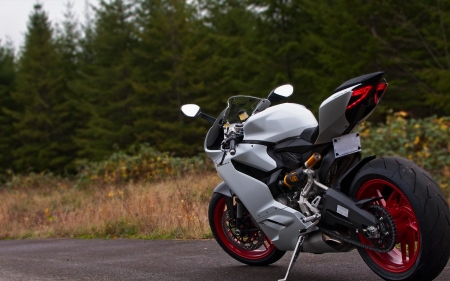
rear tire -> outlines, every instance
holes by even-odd
[[[438,276],[444,268],[449,260],[450,252],[450,213],[448,205],[439,187],[429,174],[415,164],[405,159],[397,157],[382,157],[371,161],[361,168],[353,180],[349,192],[349,196],[361,199],[382,196],[386,198],[373,204],[380,204],[389,212],[394,219],[397,230],[396,248],[387,253],[379,253],[358,248],[359,253],[368,266],[378,275],[385,280],[432,280]],[[371,242],[359,234],[361,242],[372,246]]]
[[[235,259],[245,264],[256,266],[262,266],[271,264],[279,260],[286,252],[278,250],[266,236],[259,226],[255,224],[253,219],[245,208],[244,213],[245,223],[241,228],[244,232],[240,235],[236,234],[232,219],[228,217],[226,202],[226,196],[216,193],[212,197],[209,206],[208,214],[209,222],[212,232],[216,240],[226,253]],[[246,227],[250,231],[245,231]],[[260,229],[255,231],[251,229]]]

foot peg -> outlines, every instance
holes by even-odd
[[[292,265],[296,262],[300,252],[302,251],[304,239],[305,239],[304,235],[303,235],[299,236],[299,237],[294,251],[288,268],[285,277],[282,279],[277,280],[279,281],[286,281],[291,269]]]

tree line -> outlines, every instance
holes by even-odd
[[[450,115],[450,59],[449,54],[450,0],[429,1],[357,0],[194,0],[101,0],[81,25],[68,5],[63,23],[51,24],[43,6],[37,3],[29,17],[24,45],[15,51],[10,43],[0,43],[0,169],[11,169],[17,172],[50,171],[57,173],[75,173],[77,160],[99,161],[117,150],[125,149],[134,144],[145,143],[161,151],[168,151],[180,156],[191,156],[200,152],[208,124],[200,120],[190,120],[184,117],[178,108],[185,103],[198,103],[204,112],[215,115],[225,107],[228,97],[238,94],[265,97],[276,86],[287,83],[293,84],[295,91],[289,101],[303,104],[316,113],[320,104],[344,81],[363,74],[383,70],[390,85],[378,112],[379,119],[390,109],[408,111],[413,117],[423,117],[435,114]]]

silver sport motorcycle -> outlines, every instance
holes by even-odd
[[[289,250],[293,253],[286,275],[282,280],[286,280],[292,266],[300,252],[317,253],[346,252],[356,248],[363,259],[374,272],[385,280],[432,280],[439,275],[448,262],[450,253],[450,213],[448,205],[440,189],[429,173],[406,159],[395,157],[379,157],[371,156],[361,159],[360,137],[356,130],[359,124],[368,118],[383,97],[388,85],[381,71],[352,79],[342,84],[319,107],[319,123],[309,109],[299,104],[283,103],[270,107],[271,103],[278,102],[292,94],[294,88],[290,85],[283,85],[273,90],[266,99],[247,96],[234,96],[229,98],[227,108],[214,118],[200,111],[199,106],[192,104],[183,105],[181,109],[188,117],[201,117],[213,123],[205,138],[204,150],[215,165],[218,174],[223,181],[215,189],[209,205],[209,222],[213,235],[223,250],[236,260],[249,265],[268,265],[277,261]]]

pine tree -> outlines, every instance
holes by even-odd
[[[376,23],[376,31],[375,36],[379,40],[383,64],[392,78],[388,92],[383,100],[396,110],[409,110],[417,117],[435,114],[450,114],[450,51],[449,47],[450,29],[450,2],[441,0],[435,1],[410,1],[406,3],[386,0],[377,3],[374,19]]]
[[[208,32],[207,36],[209,48],[208,60],[204,60],[208,67],[208,76],[206,82],[206,86],[211,89],[210,94],[214,96],[211,105],[215,112],[223,109],[229,97],[235,95],[250,95],[262,97],[268,93],[272,88],[272,82],[259,78],[266,73],[272,73],[272,68],[263,60],[268,56],[264,52],[266,47],[261,44],[261,37],[258,37],[257,30],[257,18],[246,1],[226,0],[227,1],[209,0],[199,1],[200,10],[204,12],[203,20]]]
[[[72,159],[70,155],[72,151],[70,146],[71,138],[65,123],[68,114],[67,101],[62,92],[64,81],[59,66],[59,60],[53,37],[53,30],[48,19],[47,15],[40,4],[36,4],[29,18],[25,41],[18,64],[16,90],[11,94],[13,101],[20,105],[19,110],[5,110],[6,113],[15,119],[14,125],[15,133],[11,136],[20,146],[12,151],[14,158],[13,163],[16,169],[21,171],[28,170],[41,171],[49,169],[58,172],[63,172]]]
[[[17,106],[11,98],[11,92],[14,91],[15,83],[15,79],[14,50],[11,44],[7,42],[6,45],[1,44],[0,40],[0,103],[1,107],[0,114],[0,169],[10,169],[13,158],[11,151],[15,144],[10,135],[13,133],[14,129],[12,125],[13,119],[4,112],[3,108],[11,110],[16,110]]]
[[[73,5],[68,1],[66,8],[67,9],[64,15],[64,20],[62,23],[62,28],[58,28],[56,34],[56,49],[60,58],[61,67],[64,73],[65,73],[64,78],[65,82],[68,83],[76,77],[78,70],[78,58],[80,50],[78,44],[81,38],[81,34],[79,29],[79,25],[75,17],[73,10]]]
[[[110,154],[116,149],[125,149],[134,142],[133,128],[134,118],[131,110],[134,100],[134,92],[130,79],[133,69],[134,50],[136,43],[134,24],[132,20],[132,11],[133,5],[121,0],[114,0],[109,2],[101,1],[98,7],[95,11],[96,15],[92,29],[87,29],[87,37],[82,43],[84,48],[82,56],[82,73],[80,78],[74,83],[73,88],[83,99],[82,105],[78,107],[83,109],[88,121],[85,127],[77,131],[76,143],[80,149],[79,156],[86,159],[99,160]]]
[[[198,121],[185,126],[184,122],[188,122],[179,109],[183,103],[199,103],[202,107],[205,103],[202,97],[214,94],[205,92],[204,81],[207,74],[205,69],[207,44],[202,32],[202,27],[196,16],[196,11],[193,6],[182,0],[154,1],[145,0],[141,3],[138,20],[140,29],[139,35],[140,43],[136,53],[138,62],[134,78],[134,88],[137,93],[137,105],[133,108],[137,118],[135,125],[137,140],[141,142],[146,142],[162,151],[170,151],[182,155],[190,155],[197,154],[201,149],[201,138],[206,130],[207,124]]]
[[[302,62],[303,66],[296,73],[299,80],[301,79],[303,85],[311,84],[306,88],[309,92],[308,98],[310,107],[315,105],[314,111],[316,111],[321,102],[331,95],[334,89],[347,80],[365,74],[382,70],[378,55],[377,42],[371,33],[371,25],[370,12],[373,8],[371,3],[352,0],[322,1],[302,0],[300,9],[304,11],[302,16],[310,23],[303,35],[301,46],[308,51],[310,58]]]
[[[70,172],[75,171],[75,160],[77,152],[77,148],[73,140],[76,130],[82,127],[86,121],[85,115],[79,110],[77,106],[81,97],[70,87],[79,76],[79,55],[80,57],[79,43],[81,36],[77,21],[73,12],[73,5],[69,2],[67,5],[67,10],[64,16],[64,20],[62,23],[62,29],[57,29],[56,42],[56,51],[59,57],[59,63],[58,67],[63,80],[63,85],[61,89],[61,93],[67,101],[62,105],[67,109],[67,114],[64,118],[62,123],[65,128],[59,128],[66,132],[69,137],[70,135],[70,141],[64,144],[67,156],[69,156],[72,160],[68,168]]]
[[[212,61],[218,66],[217,77],[213,80],[215,84],[221,83],[217,88],[225,90],[222,96],[227,96],[240,94],[264,97],[274,88],[282,84],[290,83],[294,85],[295,95],[289,99],[309,106],[318,104],[314,98],[317,94],[307,74],[317,67],[316,63],[310,49],[305,46],[305,40],[313,25],[308,14],[304,12],[301,1],[275,0],[251,0],[243,1],[229,0],[225,1],[209,0],[202,1],[203,9],[208,11],[205,20],[210,28],[210,36],[214,45],[214,52]]]
[[[266,87],[270,89],[282,84],[291,83],[294,87],[295,94],[289,100],[311,107],[313,99],[317,94],[312,87],[309,77],[305,74],[305,70],[309,71],[317,66],[311,51],[306,44],[305,39],[314,26],[310,16],[304,10],[303,1],[279,0],[249,0],[248,2],[258,19],[256,27],[258,42],[255,43],[261,49],[259,53],[263,62],[260,67],[269,71],[262,71],[259,76],[260,83],[265,83]]]
[[[76,134],[76,138],[78,138],[81,131],[87,129],[87,124],[89,120],[90,116],[89,103],[86,107],[87,99],[92,98],[85,83],[89,78],[95,74],[95,68],[94,64],[95,58],[94,42],[95,36],[95,23],[92,17],[92,6],[86,1],[85,5],[84,24],[81,25],[78,43],[78,48],[75,57],[69,56],[76,61],[77,71],[75,75],[75,79],[69,83],[69,88],[74,94],[74,99],[71,100],[75,107],[75,111],[80,114],[79,119],[79,126],[77,126]],[[77,147],[81,150],[81,147]]]

